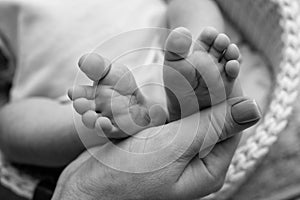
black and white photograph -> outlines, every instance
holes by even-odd
[[[0,0],[0,200],[300,200],[300,0]]]

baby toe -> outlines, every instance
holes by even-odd
[[[94,129],[95,128],[95,124],[99,116],[95,111],[90,111],[92,110],[85,112],[82,116],[82,121],[85,126],[91,129]]]
[[[78,63],[79,67],[83,73],[84,73],[93,81],[98,81],[104,77],[105,77],[108,72],[110,68],[110,66],[109,62],[99,55],[95,53],[89,53],[91,54],[87,54],[81,57]]]
[[[181,27],[174,29],[169,35],[166,42],[165,47],[166,52],[165,55],[165,59],[168,61],[173,61],[180,60],[184,58],[186,58],[189,53],[190,48],[192,43],[192,36],[189,30],[185,28]]]
[[[95,110],[96,107],[95,102],[96,101],[86,99],[84,98],[81,98],[77,99],[73,102],[73,106],[77,113],[81,114],[81,115],[90,110]]]
[[[105,117],[99,117],[96,121],[96,122],[95,126],[98,131],[103,132],[106,136],[107,138],[114,139],[118,139],[127,138],[129,135],[124,132],[112,124],[111,120],[109,118]]]
[[[214,28],[212,27],[208,27],[202,30],[204,31],[201,32],[196,44],[195,43],[194,50],[196,50],[209,51],[214,42],[218,35],[218,31]]]
[[[94,99],[95,97],[95,93],[96,89],[92,86],[75,86],[75,87],[68,90],[68,95],[71,100],[75,100],[79,98]]]
[[[210,50],[210,54],[216,58],[219,62],[222,58],[224,50],[226,50],[230,43],[230,40],[228,36],[222,33],[216,37],[216,38],[213,44],[211,49]]]
[[[165,111],[161,105],[155,104],[157,105],[152,105],[149,110],[149,116],[151,121],[151,125],[153,126],[157,126],[165,124],[167,120],[167,115]]]
[[[236,47],[238,46],[234,44],[230,44],[224,54],[224,58],[226,61],[233,60],[238,60],[240,56],[240,52],[238,47]]]
[[[119,92],[120,94],[125,95],[133,94],[137,88],[137,86],[134,75],[132,73],[126,65],[119,63],[114,63],[111,69],[105,78],[98,83],[101,85],[105,85],[110,86],[115,90]]]
[[[101,130],[106,133],[110,132],[113,128],[113,126],[110,120],[111,119],[109,119],[106,117],[99,117],[96,121],[96,128],[100,130]]]
[[[236,79],[238,76],[240,69],[240,65],[238,61],[236,60],[232,60],[228,61],[225,65],[225,72],[228,78],[229,77],[231,79]]]

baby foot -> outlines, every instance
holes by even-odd
[[[169,120],[172,121],[188,116],[202,109],[219,103],[227,99],[231,93],[236,79],[239,73],[240,66],[238,60],[240,55],[238,47],[234,44],[231,44],[230,39],[225,34],[219,33],[214,29],[209,27],[204,29],[195,43],[191,51],[192,41],[192,37],[190,31],[182,27],[174,30],[168,36],[165,47],[166,51],[165,56],[163,74],[164,82],[166,90],[169,115]]]
[[[80,69],[94,82],[94,86],[77,86],[72,90],[69,91],[69,96],[74,102],[73,106],[78,113],[82,116],[82,120],[85,126],[92,129],[100,129],[110,138],[120,138],[127,137],[147,128],[164,124],[166,120],[166,114],[162,107],[150,101],[145,99],[143,95],[137,86],[134,76],[126,66],[118,63],[111,63],[97,54],[89,54],[81,58],[79,62]]]

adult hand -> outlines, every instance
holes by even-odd
[[[168,124],[163,127],[156,127],[144,130],[136,135],[119,142],[111,143],[91,149],[84,153],[64,170],[58,182],[53,199],[65,200],[70,199],[74,200],[79,199],[190,199],[202,197],[220,189],[223,184],[227,170],[240,139],[240,132],[258,122],[261,116],[260,112],[254,101],[242,97],[232,99],[220,104],[178,121]],[[206,156],[200,158],[199,153],[210,150]],[[198,129],[191,129],[196,121]]]

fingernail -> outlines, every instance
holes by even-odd
[[[255,122],[259,121],[262,116],[261,112],[255,100],[246,100],[242,101],[233,105],[231,110],[232,114],[232,116],[235,122],[241,125],[253,122]]]

